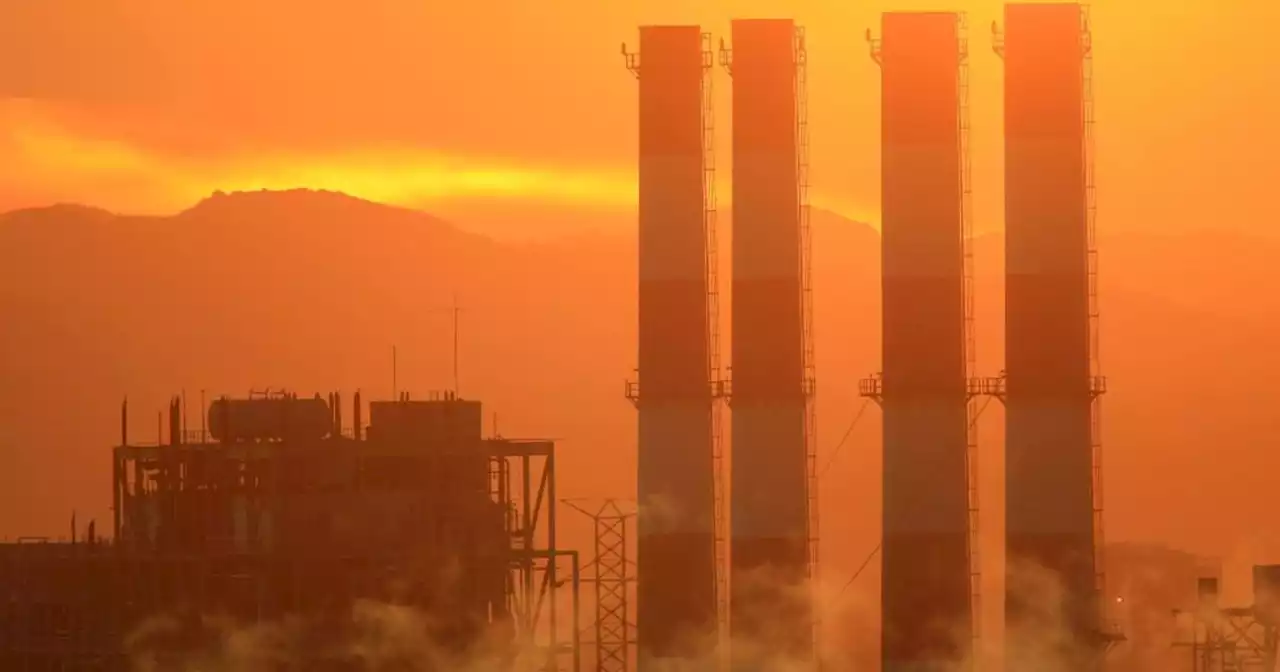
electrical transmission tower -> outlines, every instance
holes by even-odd
[[[636,515],[631,506],[622,500],[607,499],[593,507],[578,500],[564,500],[564,503],[591,518],[594,525],[594,542],[595,556],[584,568],[591,572],[583,581],[594,585],[595,612],[593,640],[597,672],[632,672],[632,650],[637,641],[633,634],[634,624],[629,620],[631,585],[636,581],[633,571],[635,564],[627,555],[630,522]]]

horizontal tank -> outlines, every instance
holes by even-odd
[[[312,440],[321,439],[331,434],[333,429],[333,414],[327,401],[319,397],[309,398],[283,397],[240,399],[221,398],[211,403],[208,414],[210,432],[214,439],[221,442],[232,442],[282,440]]]

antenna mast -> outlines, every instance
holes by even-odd
[[[455,291],[453,298],[453,307],[452,311],[453,319],[453,385],[455,397],[460,397],[459,374],[459,326],[461,309],[459,305],[458,296]]]

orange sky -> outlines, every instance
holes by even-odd
[[[793,16],[809,28],[814,204],[875,221],[878,189],[878,72],[868,57],[863,34],[888,9],[964,9],[971,19],[976,214],[981,228],[1000,225],[1000,62],[990,50],[989,27],[1002,5],[991,0],[916,1],[646,0],[497,0],[482,3],[369,0],[354,5],[293,0],[164,3],[133,0],[44,0],[0,4],[0,109],[0,209],[73,200],[136,213],[176,211],[215,189],[307,186],[342,190],[378,200],[447,210],[446,201],[505,198],[563,201],[624,211],[632,204],[636,88],[617,51],[641,23],[698,23],[726,35],[730,17]],[[1280,96],[1273,87],[1280,47],[1264,33],[1280,18],[1280,9],[1263,0],[1102,0],[1094,6],[1101,220],[1104,229],[1234,227],[1265,234],[1280,215],[1271,184],[1280,150]],[[722,123],[729,121],[726,74],[717,72]]]

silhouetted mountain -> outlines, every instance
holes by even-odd
[[[624,399],[622,383],[635,366],[636,261],[633,228],[542,242],[504,242],[469,233],[424,213],[367,202],[334,193],[299,192],[217,195],[173,217],[128,217],[69,205],[0,215],[0,442],[9,457],[0,480],[0,529],[12,533],[60,531],[71,507],[107,518],[109,446],[118,441],[118,403],[129,394],[132,436],[150,441],[155,436],[155,414],[169,394],[186,389],[190,428],[198,427],[199,394],[242,394],[251,388],[287,386],[301,392],[365,389],[367,399],[391,394],[392,346],[398,346],[400,388],[420,392],[452,386],[450,307],[456,292],[461,302],[461,392],[486,402],[503,434],[563,438],[561,495],[628,495],[633,483],[634,411]],[[1279,327],[1259,314],[1257,299],[1182,292],[1195,269],[1215,269],[1217,287],[1236,287],[1238,269],[1261,293],[1261,266],[1249,271],[1226,261],[1242,244],[1220,235],[1159,244],[1133,234],[1103,239],[1103,355],[1110,381],[1105,427],[1108,533],[1115,539],[1159,539],[1177,546],[1203,550],[1270,529],[1266,503],[1279,458],[1267,449],[1280,427],[1270,382],[1280,376]],[[879,257],[874,229],[819,211],[813,217],[820,464],[827,462],[860,406],[856,381],[879,368]],[[867,411],[823,482],[823,553],[833,567],[855,567],[873,544],[879,527],[878,418]],[[990,374],[1000,369],[1002,311],[997,236],[980,240],[977,320],[981,370]],[[999,404],[983,415],[984,538],[994,545],[1003,531]],[[728,214],[721,218],[722,305],[729,308]],[[1170,269],[1188,269],[1181,284],[1152,278],[1177,276]],[[1260,242],[1249,242],[1254,259],[1266,258]]]
[[[60,223],[104,222],[117,218],[114,214],[104,209],[77,204],[61,203],[49,206],[36,208],[26,208],[2,214],[8,226],[20,226],[26,223],[30,223],[43,226]]]

